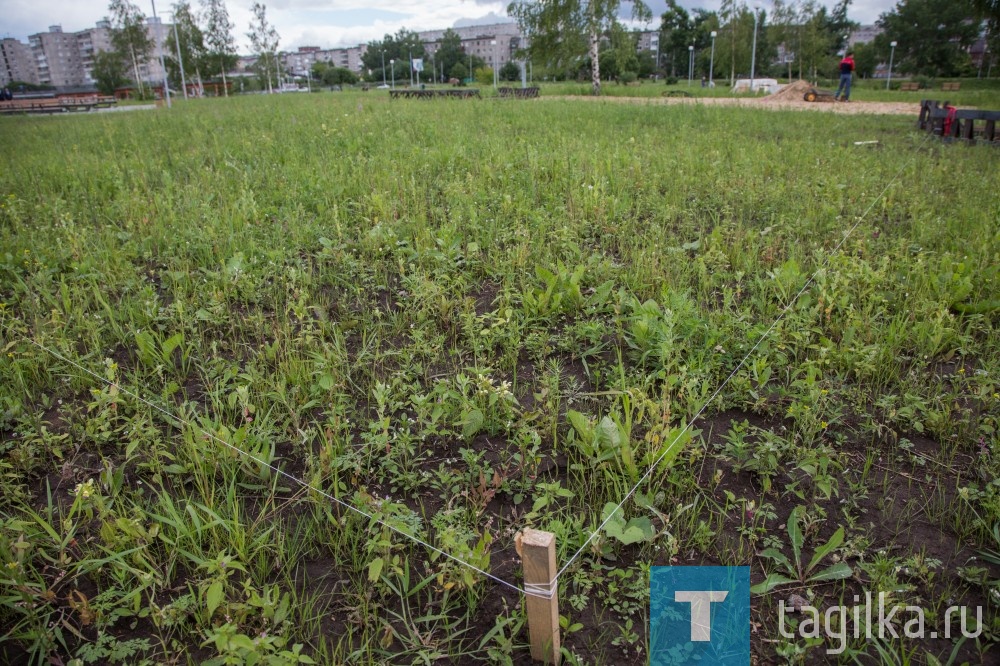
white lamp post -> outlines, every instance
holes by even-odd
[[[161,68],[163,71],[164,94],[166,102],[167,108],[171,108],[171,102],[167,77],[167,73],[163,53],[162,46],[158,40],[157,44],[159,52],[159,57]],[[155,6],[155,0],[151,0],[152,9],[154,24],[157,25],[159,36],[162,37],[162,30],[158,29],[161,27],[158,21]]]
[[[394,90],[395,83],[395,79],[394,64],[395,60],[394,59],[390,59],[390,68],[393,72],[393,80],[391,86],[392,90]]]
[[[385,66],[384,51],[383,49],[381,52],[381,57],[383,77],[383,87],[387,86]]]
[[[717,35],[717,31],[711,31],[710,35],[712,39],[711,55],[710,62],[709,87],[714,87],[713,83],[714,71],[714,58],[715,42]]]
[[[694,46],[689,44],[689,88],[692,82],[693,76],[693,56]]]
[[[894,57],[894,51],[897,45],[897,41],[890,42],[891,50],[889,66],[887,80],[886,89],[889,90],[891,81],[893,61]]]
[[[496,88],[498,85],[498,76],[496,52],[496,46],[497,42],[495,39],[490,42],[492,49],[494,87]]]
[[[760,4],[756,3],[754,5],[754,28],[753,37],[752,54],[750,78],[750,89],[751,95],[754,91],[755,63],[757,33],[759,16]]]
[[[655,50],[655,66],[656,74],[653,76],[658,76],[659,66],[659,35],[657,34],[651,37],[651,44]]]
[[[172,17],[173,29],[175,40],[175,46],[182,82],[182,89],[185,101],[188,97],[186,85],[186,80],[183,62],[180,47],[177,26],[176,13]]]

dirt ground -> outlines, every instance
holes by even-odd
[[[720,98],[708,97],[696,98],[674,97],[646,98],[604,96],[600,97],[578,96],[546,96],[539,99],[546,100],[561,99],[584,100],[595,102],[656,105],[684,105],[729,106],[783,110],[810,111],[849,114],[909,115],[915,118],[919,115],[920,105],[916,103],[895,103],[852,101],[845,103],[821,102],[805,102],[800,95],[797,99],[745,98]]]

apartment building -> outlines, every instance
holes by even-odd
[[[110,35],[110,24],[107,20],[97,21],[96,28],[87,29],[76,33],[77,39],[77,45],[81,56],[80,63],[83,69],[84,85],[94,85],[93,73],[94,59],[98,52],[112,50]]]
[[[362,57],[366,50],[367,46],[363,44],[354,47],[325,49],[318,47],[301,47],[297,52],[280,54],[282,62],[286,70],[297,76],[305,76],[307,71],[315,62],[323,62],[335,67],[340,67],[348,69],[359,74],[363,68]]]
[[[498,69],[514,59],[516,52],[522,45],[522,36],[517,23],[499,23],[489,25],[456,27],[451,29],[459,35],[463,48],[467,54],[481,57],[488,66],[493,66],[495,62]],[[431,57],[437,50],[446,30],[434,30],[417,33],[424,45],[426,53]]]
[[[17,81],[60,88],[88,87],[94,84],[93,72],[94,58],[98,52],[112,50],[109,21],[98,21],[95,27],[75,32],[64,32],[61,25],[51,25],[47,31],[30,35],[27,45],[11,38],[0,40],[0,84]],[[149,82],[163,82],[163,72],[159,58],[161,50],[166,48],[166,38],[173,25],[163,23],[158,19],[149,18],[145,29],[155,44],[148,61],[139,67],[139,78]]]
[[[15,81],[38,84],[38,76],[34,57],[29,46],[13,38],[0,39],[0,86],[5,86]]]
[[[74,87],[83,85],[82,59],[78,48],[76,34],[63,32],[61,25],[52,25],[47,32],[29,35],[29,46],[34,58],[39,84],[60,87]]]

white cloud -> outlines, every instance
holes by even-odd
[[[457,24],[487,23],[506,14],[507,2],[492,0],[433,0],[411,4],[401,4],[396,0],[339,0],[335,5],[326,0],[273,0],[267,3],[269,19],[281,34],[281,48],[290,50],[307,44],[325,47],[350,46],[376,39],[405,27],[414,30],[442,29]],[[50,25],[60,24],[67,31],[77,31],[90,27],[107,13],[107,0],[3,0],[4,24],[0,36],[9,36],[25,41],[29,34],[46,31]],[[251,19],[250,8],[253,0],[229,0],[227,4],[231,18],[236,25],[235,34],[240,52],[248,51],[247,33]],[[893,0],[856,0],[849,12],[850,18],[861,23],[871,23],[894,6]],[[374,18],[358,26],[358,12],[381,12],[401,17],[389,20]],[[718,10],[719,0],[681,0],[684,6]],[[665,10],[665,0],[653,0],[649,3],[656,17]],[[168,18],[171,2],[161,0],[157,8],[161,17]],[[139,0],[138,4],[143,11],[151,13],[151,0]],[[354,18],[337,23],[338,12],[346,12]],[[193,0],[192,4],[198,8],[201,2]],[[320,22],[315,19],[316,14],[324,17]],[[830,7],[835,0],[824,0]],[[658,17],[650,25],[658,25]]]

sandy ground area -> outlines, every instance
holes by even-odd
[[[647,105],[672,105],[737,106],[762,109],[807,111],[850,114],[873,114],[912,115],[915,120],[919,113],[920,105],[916,103],[890,103],[853,101],[846,103],[831,103],[815,102],[811,103],[800,100],[765,101],[765,99],[739,98],[689,98],[677,97],[655,98],[619,97],[605,96],[601,97],[577,96],[543,96],[538,100],[551,100],[555,99],[585,101],[600,103],[615,103]]]
[[[882,114],[919,116],[920,103],[904,102],[897,103],[852,101],[846,103],[826,101],[806,102],[802,97],[804,90],[808,89],[808,85],[800,81],[787,86],[777,93],[764,97],[739,97],[735,98],[705,97],[699,98],[673,97],[644,98],[608,96],[597,97],[581,96],[565,96],[541,97],[542,100],[562,99],[585,100],[590,102],[659,105],[735,106],[764,109],[808,111],[849,114]]]

